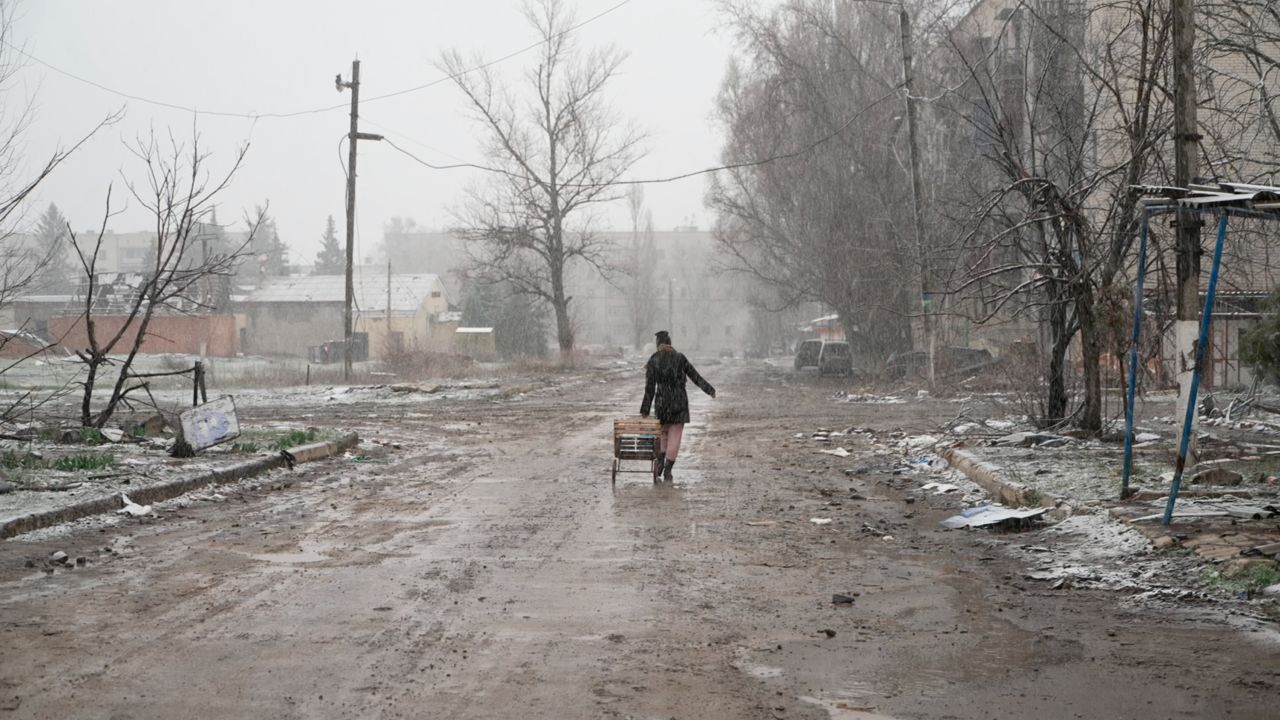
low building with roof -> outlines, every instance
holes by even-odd
[[[341,359],[341,353],[316,353],[312,349],[341,344],[344,332],[345,278],[341,275],[269,277],[262,286],[251,291],[236,303],[241,351],[247,354],[323,358],[331,361]],[[452,349],[457,320],[450,312],[445,286],[436,274],[389,274],[361,269],[354,276],[353,324],[354,348],[366,348],[368,359],[383,360],[400,352],[444,352]]]

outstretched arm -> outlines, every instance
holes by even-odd
[[[714,387],[703,378],[699,374],[691,363],[686,360],[685,364],[687,376],[690,380],[707,394],[714,398],[716,394]]]
[[[648,417],[655,390],[655,369],[652,362],[646,364],[646,377],[645,390],[640,411],[641,416]]]

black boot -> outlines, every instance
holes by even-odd
[[[666,459],[664,464],[663,475],[663,479],[669,483],[673,481],[673,467],[676,460],[670,459]]]

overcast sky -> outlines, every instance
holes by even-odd
[[[537,39],[519,11],[521,0],[221,0],[205,2],[162,0],[22,0],[12,39],[37,60],[121,93],[209,112],[284,113],[349,103],[349,95],[336,92],[333,77],[340,72],[349,79],[352,58],[361,59],[362,99],[425,84],[442,76],[434,65],[442,49],[455,48],[496,58],[528,46]],[[152,128],[188,139],[197,128],[218,169],[226,166],[239,143],[250,142],[248,162],[220,203],[219,221],[239,220],[245,209],[267,200],[295,262],[312,262],[327,215],[333,214],[342,233],[345,183],[338,150],[349,123],[346,107],[290,118],[229,118],[164,108],[93,87],[27,58],[15,85],[6,89],[5,106],[29,97],[37,105],[24,150],[29,163],[45,157],[56,145],[72,143],[110,112],[123,107],[125,118],[96,137],[42,186],[37,210],[54,201],[77,229],[98,223],[108,184],[139,175],[139,167],[123,143]],[[721,29],[712,0],[577,0],[578,21],[606,12],[575,32],[581,46],[613,44],[630,54],[608,92],[617,111],[650,133],[647,156],[634,170],[638,177],[668,176],[716,164],[721,141],[709,117],[731,48],[731,38]],[[426,227],[447,227],[463,186],[476,178],[472,171],[433,171],[380,143],[363,142],[358,165],[358,254],[372,256],[388,218],[407,215]],[[362,103],[362,130],[384,134],[429,162],[481,161],[478,127],[468,116],[457,88],[446,82],[393,98]],[[645,189],[659,229],[693,222],[707,228],[711,218],[702,208],[705,176]],[[132,201],[130,210],[110,223],[117,232],[147,229],[147,219]],[[515,82],[534,55],[532,51],[500,63],[496,71]],[[620,228],[627,223],[621,203],[606,220]]]

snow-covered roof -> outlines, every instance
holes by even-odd
[[[276,303],[345,303],[345,277],[341,275],[318,275],[314,276],[293,276],[268,278],[263,286],[249,292],[247,302],[253,304]],[[435,291],[444,294],[444,288],[436,274],[394,274],[390,276],[391,290],[390,305],[392,314],[415,314]],[[386,311],[388,305],[387,274],[371,274],[354,277],[354,305],[357,312],[375,314]]]

